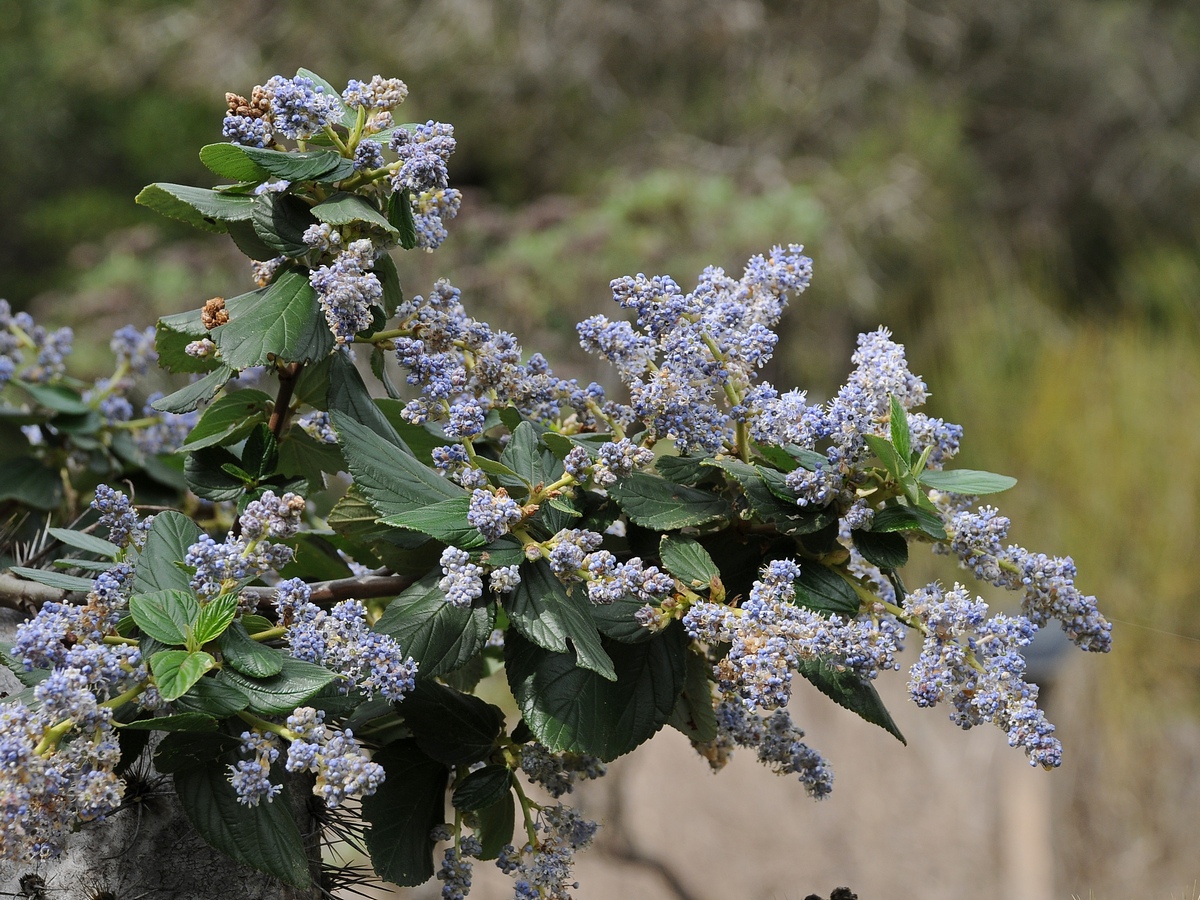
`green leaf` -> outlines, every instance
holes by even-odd
[[[329,373],[329,385],[327,397],[327,407],[331,410],[336,410],[368,428],[389,443],[406,451],[409,449],[392,425],[372,399],[361,376],[350,359],[341,353],[334,354]]]
[[[189,547],[199,539],[200,529],[191,519],[176,511],[168,511],[155,516],[135,568],[135,576],[132,589],[134,593],[148,593],[161,590],[176,589],[190,592],[190,576],[177,565],[185,559]]]
[[[119,554],[120,549],[117,545],[88,533],[69,529],[57,528],[47,528],[48,533],[64,544],[107,559],[113,559]]]
[[[310,212],[321,222],[332,225],[343,225],[353,223],[360,223],[380,229],[392,236],[398,236],[397,230],[382,213],[368,202],[366,198],[353,193],[339,192],[313,207]]]
[[[12,657],[5,649],[0,649],[0,662],[24,687],[31,688],[45,680],[52,672],[48,669],[35,669],[27,671],[22,662]]]
[[[536,738],[552,750],[588,753],[608,761],[630,751],[655,734],[670,717],[684,684],[686,634],[675,626],[648,642],[636,644],[605,643],[605,648],[612,660],[618,680],[611,681],[576,665],[574,654],[547,651],[510,630],[506,636],[505,657],[509,684],[524,719]]]
[[[421,680],[399,705],[398,710],[410,728],[419,747],[428,756],[449,766],[469,765],[487,758],[494,749],[496,739],[504,728],[504,714],[499,708],[473,695],[457,691],[430,680]]]
[[[418,662],[418,678],[428,678],[442,676],[458,669],[474,657],[485,645],[492,631],[494,620],[494,607],[488,604],[464,609],[446,602],[444,594],[438,586],[440,572],[434,572],[412,586],[389,604],[373,630],[394,637],[406,653]]]
[[[389,198],[387,218],[390,224],[396,229],[400,246],[406,250],[412,250],[417,244],[417,234],[412,209],[412,202],[408,190],[398,190],[393,192]]]
[[[850,670],[839,671],[822,660],[801,660],[798,665],[798,671],[820,690],[840,705],[854,712],[866,721],[879,726],[905,744],[905,739],[887,710],[873,685]]]
[[[575,590],[569,594],[550,568],[546,559],[521,565],[521,584],[506,598],[505,607],[512,624],[526,639],[545,649],[563,654],[576,661],[581,668],[591,670],[609,681],[617,678],[611,658],[605,651],[592,616],[592,605],[581,585],[575,585]],[[574,648],[574,655],[568,651],[568,639]]]
[[[616,501],[632,522],[657,531],[671,531],[684,527],[702,525],[730,515],[732,511],[725,500],[706,491],[672,483],[645,473],[635,472],[608,488],[608,492]]]
[[[322,473],[334,474],[346,470],[346,465],[337,444],[314,438],[297,425],[293,424],[279,443],[278,471],[284,476],[306,479],[310,494],[324,489],[325,481]]]
[[[546,482],[546,473],[543,465],[537,432],[531,423],[524,421],[518,425],[501,455],[500,462],[512,470],[530,489]]]
[[[307,78],[313,82],[315,86],[321,88],[323,93],[329,96],[340,97],[340,92],[329,82],[321,76],[314,72],[305,68],[299,68],[295,76]],[[342,116],[339,123],[348,129],[354,127],[358,111],[341,102]]]
[[[91,407],[82,400],[78,392],[62,385],[54,384],[46,385],[26,382],[14,377],[10,382],[21,388],[32,397],[38,405],[49,410],[69,415],[82,415],[92,411]]]
[[[208,671],[216,665],[216,660],[208,653],[201,651],[173,650],[162,650],[150,657],[150,668],[154,675],[159,692],[164,700],[172,701],[183,695]]]
[[[251,678],[231,668],[223,670],[222,675],[230,684],[244,693],[248,699],[247,707],[250,712],[262,715],[287,715],[319,693],[338,676],[322,666],[281,655],[281,669],[278,675],[266,678]]]
[[[306,203],[291,195],[267,192],[255,197],[251,222],[256,236],[276,254],[295,258],[304,256],[312,250],[303,240],[303,235],[307,228],[316,223]]]
[[[191,590],[168,589],[150,593],[135,594],[130,598],[129,607],[134,621],[142,632],[168,646],[181,645],[186,642],[188,630],[200,615],[200,606]]]
[[[902,460],[894,446],[887,439],[873,435],[864,435],[865,442],[891,475],[896,479],[900,479],[909,472],[909,464],[907,460]]]
[[[804,535],[818,531],[837,519],[836,512],[826,508],[814,509],[802,509],[797,506],[794,492],[784,499],[779,499],[780,483],[787,492],[783,474],[774,470],[759,468],[735,459],[721,458],[702,461],[704,465],[720,468],[734,479],[742,489],[752,514],[762,522],[774,524],[781,533],[791,535]],[[770,485],[767,481],[768,477],[773,481]]]
[[[202,732],[215,731],[217,726],[217,720],[211,716],[198,712],[185,712],[175,714],[136,720],[119,726],[123,730],[142,730],[149,731],[153,730],[171,732]]]
[[[983,495],[1001,492],[1009,489],[1017,483],[1016,478],[983,471],[964,469],[942,471],[925,471],[917,478],[920,484],[937,490],[967,495]]]
[[[238,599],[236,594],[223,594],[210,601],[201,609],[193,627],[193,638],[200,646],[221,636],[231,624],[238,611]]]
[[[672,482],[693,486],[713,477],[710,465],[713,461],[711,457],[682,457],[665,455],[658,458],[655,462],[655,467],[662,476]]]
[[[195,410],[200,404],[209,402],[235,373],[229,366],[223,364],[201,379],[153,402],[152,407],[161,412],[180,414]]]
[[[269,172],[257,164],[244,152],[244,148],[239,145],[231,143],[218,143],[204,146],[199,153],[200,160],[209,170],[220,177],[230,179],[236,182],[260,182],[268,180]]]
[[[291,270],[276,278],[259,301],[250,308],[230,317],[230,321],[214,330],[213,335],[225,364],[240,369],[267,364],[277,359],[292,362],[302,362],[322,359],[331,352],[335,344],[316,294],[304,273]]]
[[[225,680],[223,673],[219,673],[215,678],[202,678],[183,696],[177,699],[173,704],[175,709],[180,712],[188,711],[202,713],[217,719],[225,719],[245,709],[248,703],[246,695]]]
[[[909,557],[907,542],[899,532],[880,532],[856,530],[852,532],[853,543],[858,552],[870,563],[884,570],[900,568],[907,564]]]
[[[836,613],[845,616],[856,616],[860,605],[858,596],[851,585],[831,568],[814,561],[807,561],[801,564],[800,575],[795,584],[797,605],[819,612]]]
[[[62,481],[57,471],[46,467],[39,460],[29,457],[4,462],[0,469],[0,501],[13,500],[22,505],[42,510],[55,510],[62,500]]]
[[[198,497],[215,502],[236,500],[245,492],[246,486],[243,480],[228,473],[226,466],[239,464],[240,460],[226,448],[218,446],[211,446],[186,454],[184,472],[187,485]]]
[[[591,609],[592,616],[597,628],[604,637],[624,643],[640,643],[652,639],[656,633],[639,624],[635,617],[639,609],[646,605],[644,601],[633,595],[628,594],[612,603],[593,605]]]
[[[935,514],[917,507],[896,505],[886,507],[876,512],[871,524],[871,529],[873,533],[909,530],[919,530],[937,540],[946,540],[947,536],[941,519]]]
[[[283,665],[284,654],[252,639],[240,622],[235,622],[219,636],[218,645],[225,664],[240,673],[251,678],[269,678],[280,673]]]
[[[265,421],[272,401],[271,396],[262,391],[253,389],[242,389],[226,395],[207,408],[189,434],[187,440],[180,449],[184,452],[190,452],[220,444],[233,444],[239,442],[258,424]]]
[[[240,758],[235,749],[216,758],[180,766],[173,773],[175,791],[189,821],[207,843],[236,861],[302,889],[311,886],[305,842],[296,823],[290,791],[285,782],[284,791],[271,802],[260,802],[256,807],[242,804],[228,778],[228,767]],[[277,783],[284,780],[283,767],[278,764],[272,768],[271,779]]]
[[[279,459],[278,441],[265,423],[261,423],[250,432],[242,452],[242,464],[256,480],[263,480],[275,472]]]
[[[708,551],[693,538],[681,535],[664,535],[660,541],[659,548],[660,558],[666,570],[692,589],[707,589],[720,574]]]
[[[512,794],[508,792],[493,804],[476,812],[477,825],[475,833],[483,847],[478,859],[489,860],[497,858],[505,845],[512,843],[515,827],[515,803]]]
[[[906,410],[895,395],[890,395],[890,424],[891,442],[900,460],[908,467],[911,459],[911,434]]]
[[[261,238],[253,220],[240,222],[230,222],[227,226],[228,234],[240,252],[250,259],[257,261],[268,261],[277,257],[281,254]]]
[[[454,790],[451,798],[453,806],[460,811],[469,812],[479,810],[497,803],[511,791],[512,773],[506,765],[493,764],[486,766],[467,775]]]
[[[202,732],[190,734],[168,734],[164,736],[154,753],[154,768],[162,774],[173,774],[195,766],[217,761],[222,754],[239,752],[240,740],[231,734],[223,733]],[[205,683],[213,679],[204,679]]]
[[[383,516],[399,514],[444,500],[465,496],[461,488],[420,463],[415,457],[385,440],[368,427],[334,409],[330,416],[341,441],[344,456],[356,485],[371,501],[376,510]]]
[[[93,587],[93,579],[63,574],[55,571],[19,566],[12,566],[8,571],[23,578],[61,590],[73,592],[90,592]]]
[[[225,232],[224,222],[247,220],[253,215],[254,197],[228,194],[191,186],[163,183],[155,183],[144,188],[135,198],[135,202],[170,218],[177,219],[202,230],[214,233]]]
[[[384,767],[386,778],[377,791],[362,799],[362,817],[368,826],[364,838],[375,872],[388,881],[401,886],[416,886],[430,879],[434,874],[432,829],[445,821],[445,799],[449,769],[425,755],[412,740],[400,740],[384,746],[374,756],[374,761]]]
[[[382,518],[379,523],[425,534],[450,545],[464,549],[472,549],[484,546],[490,541],[466,521],[471,501],[470,495],[463,495]]]
[[[667,722],[694,742],[704,743],[714,740],[719,729],[714,707],[710,681],[712,666],[697,653],[686,652],[686,671],[684,687]]]

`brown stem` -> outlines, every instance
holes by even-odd
[[[268,426],[277,440],[281,438],[283,431],[287,424],[292,396],[303,364],[298,362],[288,364],[278,370],[279,388]]]

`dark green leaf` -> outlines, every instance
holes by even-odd
[[[120,548],[110,542],[89,533],[60,528],[47,528],[48,533],[64,544],[107,559],[114,559],[120,551]]]
[[[287,715],[319,693],[337,677],[334,673],[319,665],[284,656],[281,660],[281,670],[279,674],[266,678],[254,678],[246,676],[232,669],[224,669],[221,676],[245,694],[248,699],[248,711],[262,715]]]
[[[241,623],[235,623],[219,637],[218,645],[227,666],[251,678],[268,678],[278,674],[282,670],[284,654],[250,638]]]
[[[164,700],[172,701],[183,695],[208,671],[216,665],[215,659],[208,653],[201,651],[190,652],[186,650],[164,650],[156,653],[150,658],[150,668],[154,675],[158,690]]]
[[[820,690],[840,705],[854,712],[866,721],[879,726],[906,744],[905,739],[887,710],[873,685],[850,670],[838,670],[821,660],[801,660],[797,670]]]
[[[669,482],[645,473],[635,472],[608,488],[609,493],[633,523],[659,531],[672,531],[683,527],[702,525],[732,514],[725,500],[706,491]]]
[[[389,604],[374,628],[378,632],[390,635],[398,641],[404,652],[418,661],[418,678],[442,676],[459,668],[475,656],[487,641],[493,627],[494,608],[488,605],[463,609],[446,602],[444,594],[438,586],[440,572],[434,572],[412,586]]]
[[[766,445],[755,443],[754,446],[758,453],[768,462],[776,468],[784,472],[790,472],[799,467],[799,462],[782,447],[766,444]]]
[[[934,513],[916,507],[896,505],[887,507],[876,512],[871,525],[872,533],[909,530],[919,530],[937,540],[946,540],[947,536],[941,519]]]
[[[303,235],[307,228],[316,223],[310,212],[308,205],[296,197],[272,192],[266,192],[255,198],[251,221],[255,235],[278,255],[293,257],[303,257],[312,249],[303,241]]]
[[[93,579],[64,574],[50,570],[19,566],[12,566],[8,571],[20,577],[61,590],[75,592],[89,592],[93,586]]]
[[[607,761],[628,752],[654,735],[670,717],[684,684],[686,635],[678,626],[643,644],[605,643],[605,649],[612,659],[618,680],[610,681],[577,665],[573,654],[551,652],[531,643],[512,630],[506,634],[505,655],[509,684],[527,725],[539,741],[552,750],[588,753]]]
[[[13,500],[22,505],[42,510],[52,510],[58,507],[62,498],[62,481],[57,471],[48,468],[36,459],[27,457],[8,461],[0,468],[0,501]]]
[[[232,368],[222,364],[219,368],[189,385],[153,402],[152,407],[158,411],[179,414],[195,410],[199,404],[209,402],[235,373]]]
[[[400,400],[402,395],[393,382],[388,370],[384,352],[379,346],[373,346],[369,359],[369,363],[372,374],[379,380],[390,400]]]
[[[184,473],[188,488],[201,498],[216,502],[238,499],[247,490],[243,480],[228,473],[226,466],[240,462],[236,456],[224,447],[211,446],[186,454]]]
[[[319,221],[332,225],[343,225],[353,223],[360,223],[380,229],[390,235],[397,236],[398,232],[389,222],[387,218],[368,202],[366,198],[356,194],[340,192],[311,208],[311,212]]]
[[[78,392],[62,385],[54,384],[40,384],[23,381],[17,378],[12,378],[11,383],[21,388],[32,397],[38,405],[49,410],[69,415],[77,415],[86,414],[92,411],[90,406],[82,400]]]
[[[217,726],[217,720],[211,716],[198,712],[184,712],[171,715],[136,720],[121,726],[122,730],[154,730],[172,732],[203,732],[214,731]]]
[[[464,496],[461,488],[420,463],[415,457],[392,444],[353,418],[334,410],[330,415],[340,438],[344,455],[356,485],[369,498],[380,515],[394,515],[444,500]]]
[[[227,394],[207,408],[189,434],[186,442],[180,449],[185,453],[220,444],[233,444],[239,442],[258,424],[266,419],[272,398],[262,390],[244,389]]]
[[[306,275],[299,271],[290,270],[277,278],[253,307],[230,315],[230,321],[214,330],[213,335],[225,364],[239,369],[268,364],[277,359],[292,362],[302,362],[322,359],[331,352],[335,344],[316,294]]]
[[[687,652],[685,684],[667,723],[695,742],[707,742],[715,739],[718,729],[710,682],[713,667],[697,653]]]
[[[660,558],[665,569],[689,587],[693,589],[707,589],[720,573],[708,552],[693,538],[681,535],[664,535],[660,541],[659,550]]]
[[[795,584],[797,604],[814,611],[852,616],[857,615],[860,605],[858,595],[850,584],[832,569],[814,561],[802,562],[800,575]]]
[[[261,423],[250,432],[242,452],[242,466],[257,480],[262,480],[274,473],[278,464],[279,456],[278,441],[265,423]]]
[[[279,443],[278,469],[280,473],[289,477],[306,478],[310,492],[317,492],[326,485],[322,473],[334,474],[347,468],[337,444],[314,438],[297,425],[293,424]]]
[[[199,528],[191,519],[176,511],[168,511],[156,515],[136,565],[133,592],[144,593],[172,589],[190,591],[190,576],[177,565],[185,559],[189,547],[197,541],[201,532]]]
[[[340,180],[353,173],[353,163],[336,152],[321,150],[299,152],[291,151],[287,152],[228,144],[214,144],[201,148],[201,161],[219,176],[242,182],[264,181],[271,177],[291,182],[306,181],[330,182]],[[236,161],[235,152],[243,157],[244,162]],[[213,166],[221,166],[220,171]]]
[[[598,673],[602,678],[613,680],[616,676],[612,661],[602,645],[592,614],[592,605],[580,583],[570,595],[550,568],[546,559],[521,565],[521,583],[506,599],[505,608],[514,627],[528,640],[545,649],[561,653],[578,662],[579,667]],[[568,639],[574,647],[574,655],[568,651]]]
[[[449,769],[425,755],[412,740],[400,740],[385,746],[374,755],[374,760],[385,768],[386,778],[376,793],[362,799],[362,816],[367,825],[365,840],[375,872],[385,879],[400,886],[416,886],[430,879],[434,874],[432,829],[445,821],[445,799]]]
[[[466,522],[471,499],[469,495],[463,495],[382,518],[381,524],[423,533],[450,545],[464,549],[472,549],[484,546],[489,542],[478,530]]]
[[[856,530],[851,533],[855,548],[868,562],[882,569],[893,569],[900,568],[907,564],[909,556],[907,542],[899,532],[880,532]]]
[[[920,484],[937,490],[967,495],[983,495],[1001,492],[1009,489],[1017,483],[1016,478],[983,471],[964,469],[944,471],[927,471],[922,473],[918,479]]]
[[[160,591],[133,595],[129,602],[130,611],[134,621],[142,632],[169,646],[184,644],[189,627],[197,620],[201,609],[191,590],[167,589]]]
[[[216,761],[223,754],[237,751],[241,742],[237,737],[224,733],[203,732],[190,734],[168,734],[164,736],[154,754],[154,765],[156,770],[163,774],[173,774],[200,765]],[[204,679],[203,683],[213,679]]]
[[[330,369],[327,405],[330,410],[336,410],[368,428],[391,444],[408,452],[407,446],[373,400],[361,376],[350,359],[341,353],[334,354]]]
[[[594,605],[591,609],[592,616],[597,628],[604,637],[624,643],[639,643],[653,639],[655,632],[638,624],[635,615],[646,603],[634,595],[626,595],[612,603]]]
[[[695,485],[711,478],[713,474],[708,466],[712,461],[711,457],[691,457],[661,456],[655,462],[655,467],[662,476],[672,482],[687,485]]]
[[[193,638],[200,646],[221,636],[231,624],[238,611],[238,597],[233,594],[223,594],[210,601],[201,609],[193,627]]]
[[[403,249],[410,250],[416,246],[417,237],[410,196],[407,190],[398,190],[393,192],[389,198],[387,220],[397,230],[399,244]]]
[[[27,672],[23,663],[9,655],[4,649],[0,649],[0,663],[24,686],[30,689],[46,679],[51,673],[51,669],[34,669]]]
[[[521,422],[513,432],[509,441],[501,455],[500,462],[516,473],[528,487],[535,488],[546,481],[546,473],[542,463],[541,452],[537,433],[532,424],[528,422]]]
[[[504,715],[499,708],[473,695],[459,692],[430,680],[421,680],[397,708],[412,731],[418,745],[424,754],[449,766],[469,765],[482,760],[491,754],[504,725]]]
[[[268,261],[280,256],[279,251],[265,242],[259,235],[259,231],[252,221],[233,222],[227,223],[227,231],[237,248],[249,259],[257,261]]]
[[[260,802],[256,807],[242,804],[228,778],[228,766],[240,758],[234,750],[215,759],[179,767],[173,774],[175,791],[189,821],[206,842],[233,859],[300,888],[308,888],[311,882],[304,840],[296,824],[290,792],[287,788],[271,802]],[[272,780],[278,783],[284,778],[282,766],[272,767]]]
[[[476,812],[477,825],[475,832],[483,847],[478,859],[489,860],[497,858],[504,846],[512,843],[515,827],[515,803],[512,794],[508,792],[493,804]]]
[[[722,458],[704,461],[704,465],[718,467],[734,479],[742,488],[751,512],[756,518],[766,523],[774,524],[781,533],[791,535],[802,535],[814,533],[837,519],[836,512],[826,509],[803,509],[797,506],[794,492],[785,499],[780,499],[776,493],[783,482],[784,474],[772,470],[759,468],[735,459]],[[768,485],[766,478],[772,479],[772,485]]]
[[[167,217],[177,219],[207,232],[220,233],[226,230],[223,222],[247,220],[253,214],[253,197],[225,194],[210,190],[191,186],[163,183],[155,183],[143,188],[134,201]]]
[[[175,701],[174,706],[177,711],[195,711],[220,719],[229,717],[246,708],[248,700],[244,693],[227,682],[222,674],[218,673],[216,677],[202,678],[186,694]]]
[[[452,802],[455,808],[464,812],[475,811],[495,804],[511,791],[512,773],[506,765],[489,765],[469,774],[453,791]]]

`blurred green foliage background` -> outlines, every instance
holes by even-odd
[[[572,349],[573,322],[608,306],[608,280],[640,271],[672,274],[684,287],[710,262],[738,272],[748,256],[779,242],[802,241],[815,261],[814,287],[789,311],[771,380],[828,397],[844,377],[856,332],[886,323],[934,390],[931,412],[966,426],[962,464],[1016,474],[1023,483],[1000,500],[1020,544],[1076,557],[1083,585],[1117,621],[1112,658],[1079,660],[1097,717],[1092,767],[1114,765],[1119,786],[1090,782],[1065,799],[1074,817],[1060,849],[1059,887],[1082,896],[1155,896],[1200,874],[1168,861],[1200,859],[1200,843],[1171,806],[1173,769],[1147,764],[1197,711],[1196,530],[1200,498],[1200,257],[1200,6],[1186,0],[847,0],[838,4],[776,0],[466,0],[328,3],[257,0],[0,0],[0,157],[5,215],[0,218],[0,294],[54,324],[75,324],[80,348],[103,348],[110,331],[247,287],[236,253],[216,239],[200,239],[132,204],[137,189],[152,181],[212,184],[195,151],[219,138],[224,96],[306,65],[336,84],[380,73],[409,83],[408,118],[453,121],[460,144],[450,174],[467,196],[449,242],[434,256],[399,261],[406,290],[416,292],[448,273],[480,317],[513,331],[574,375],[613,382]],[[1153,849],[1132,869],[1117,852],[1128,827]]]

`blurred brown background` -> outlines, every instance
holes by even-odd
[[[838,772],[834,796],[819,806],[744,758],[714,778],[674,732],[661,736],[581,797],[610,827],[581,865],[581,897],[789,898],[849,885],[864,898],[1189,898],[1200,896],[1198,665],[1196,518],[1200,505],[1200,257],[1200,6],[1181,0],[943,0],[822,3],[761,0],[348,2],[0,0],[0,294],[50,323],[75,325],[79,356],[105,360],[107,335],[125,321],[139,325],[249,284],[238,255],[221,238],[200,238],[132,204],[137,189],[151,181],[212,184],[195,152],[219,138],[224,96],[305,65],[337,84],[378,73],[407,80],[407,119],[453,121],[460,142],[450,173],[467,198],[447,244],[434,255],[398,259],[405,290],[419,292],[447,274],[479,317],[515,332],[564,371],[615,384],[573,349],[573,322],[609,306],[608,280],[625,273],[669,273],[685,286],[710,262],[733,270],[774,243],[803,242],[816,263],[814,285],[787,314],[771,380],[828,397],[846,374],[856,332],[887,324],[933,389],[931,412],[966,426],[962,464],[1017,475],[1019,487],[998,499],[1023,546],[1076,558],[1082,583],[1116,622],[1114,653],[1103,658],[1047,652],[1048,710],[1066,745],[1065,767],[1051,774],[1028,769],[995,729],[961,735],[941,714],[910,706],[899,675],[884,687],[909,748],[813,696],[795,714]],[[954,579],[955,571],[930,564],[919,574]]]

